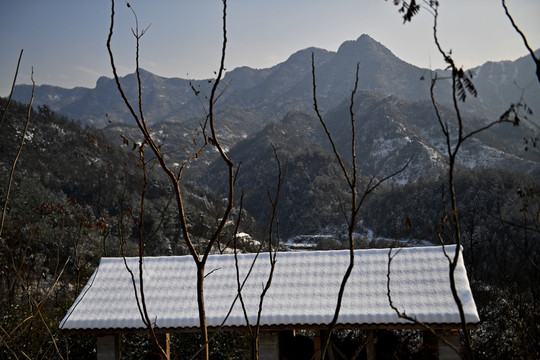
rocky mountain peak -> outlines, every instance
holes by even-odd
[[[354,40],[345,41],[339,48],[337,52],[337,56],[356,58],[360,60],[367,56],[390,56],[394,60],[399,60],[389,49],[366,34],[364,34]]]

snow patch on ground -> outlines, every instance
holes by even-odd
[[[344,236],[343,234],[333,233],[331,234],[321,234],[299,235],[294,236],[286,240],[281,242],[281,247],[289,251],[304,250],[315,250],[322,240],[333,239],[337,241]],[[433,246],[434,244],[428,240],[420,239],[396,239],[378,236],[374,234],[373,230],[364,227],[360,224],[361,232],[355,232],[353,235],[355,241],[359,242],[366,239],[369,242],[384,242],[391,246],[401,247],[420,246]]]
[[[437,162],[441,161],[442,159],[442,158],[439,152],[436,151],[431,147],[421,142],[420,144],[421,144],[428,153],[432,161]]]
[[[371,153],[372,156],[379,157],[386,157],[388,156],[403,145],[403,139],[390,139],[379,138],[374,140],[373,144],[373,148],[378,149]]]
[[[27,131],[24,137],[25,141],[31,142],[34,136],[34,134],[28,131],[28,133]]]

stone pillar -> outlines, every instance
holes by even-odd
[[[425,330],[423,332],[423,340],[424,350],[426,354],[429,358],[438,359],[439,347],[439,338],[434,334],[431,331]]]
[[[328,334],[328,330],[319,330],[318,332],[317,330],[315,337],[313,338],[314,344],[314,354],[313,359],[320,359],[324,346],[324,342]],[[325,358],[331,360],[335,360],[334,351],[333,353],[332,343],[330,342],[326,352]]]
[[[156,336],[158,341],[160,345],[166,353],[167,359],[170,359],[170,334],[168,333],[156,333]],[[154,350],[156,351],[153,355],[153,358],[158,359],[160,359],[161,354],[157,353],[157,348]]]
[[[460,360],[461,358],[459,354],[453,349],[445,343],[439,339],[438,346],[439,360]],[[439,334],[440,338],[445,340],[454,345],[458,350],[461,349],[461,345],[457,331],[452,333]]]
[[[279,360],[279,336],[277,332],[261,332],[259,335],[259,360]]]
[[[120,360],[120,334],[110,335],[98,336],[97,341],[97,360]]]
[[[367,336],[366,349],[367,359],[370,360],[375,360],[376,356],[375,344],[376,340],[375,334],[375,330],[369,330]]]
[[[321,335],[321,331],[317,330],[313,339],[314,343],[314,359],[320,359],[322,349],[321,346],[321,340],[322,342]]]

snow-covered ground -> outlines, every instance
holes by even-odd
[[[322,234],[298,235],[281,242],[281,247],[285,250],[293,251],[312,250],[316,249],[319,244],[324,240],[334,240],[338,242],[343,238],[342,234],[331,233],[333,234]],[[361,232],[354,233],[355,240],[359,242],[363,240],[370,242],[386,243],[389,246],[433,246],[434,244],[428,240],[418,239],[398,239],[376,236],[371,229],[363,228]]]

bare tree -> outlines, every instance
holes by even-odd
[[[257,317],[254,331],[249,324],[248,315],[242,301],[242,305],[248,329],[252,338],[252,359],[259,360],[259,343],[261,322],[261,318],[263,310],[264,299],[271,286],[277,261],[277,253],[280,246],[279,223],[279,218],[277,210],[279,197],[285,177],[286,173],[282,168],[276,148],[272,146],[274,151],[274,157],[277,163],[278,171],[276,191],[274,195],[270,192],[270,187],[267,183],[267,194],[271,209],[269,218],[265,233],[268,238],[268,246],[267,251],[270,270],[267,280],[260,295]],[[278,243],[273,247],[273,241],[275,237]],[[260,252],[264,243],[260,243],[259,252]]]
[[[431,80],[430,92],[432,104],[445,141],[445,146],[448,164],[447,169],[447,184],[443,192],[443,203],[444,213],[442,230],[445,226],[451,230],[447,237],[442,231],[437,234],[442,244],[453,243],[457,245],[454,254],[445,253],[449,264],[449,275],[451,292],[459,312],[461,323],[461,328],[465,341],[465,348],[462,356],[466,359],[472,359],[473,355],[470,335],[464,309],[456,287],[455,276],[455,270],[460,259],[461,249],[463,242],[460,215],[458,211],[458,197],[455,187],[457,160],[459,151],[469,139],[497,124],[508,122],[517,125],[518,118],[509,114],[503,115],[499,119],[489,122],[483,126],[467,132],[465,126],[464,117],[461,111],[461,103],[465,102],[468,95],[476,96],[477,92],[471,80],[472,76],[456,65],[449,52],[445,51],[440,44],[437,33],[438,5],[438,1],[428,1],[427,5],[434,18],[433,29],[434,43],[447,65],[450,74],[449,78],[441,78],[434,73]],[[444,118],[435,99],[434,90],[437,83],[442,80],[450,80],[452,101],[455,118],[451,120]],[[419,324],[432,331],[430,327],[400,311],[393,304],[390,294],[390,265],[393,257],[390,251],[388,267],[388,296],[390,305],[400,317]],[[445,198],[449,203],[449,210],[445,204]],[[459,353],[458,349],[451,347]]]
[[[358,172],[358,163],[356,149],[356,122],[354,114],[354,104],[356,92],[358,88],[358,83],[360,64],[358,63],[356,68],[354,88],[351,92],[349,111],[350,120],[351,138],[350,148],[352,159],[352,169],[348,168],[339,152],[328,127],[322,116],[317,102],[315,65],[314,54],[312,54],[312,71],[313,99],[314,109],[331,145],[333,152],[342,171],[342,176],[346,179],[350,195],[350,200],[348,213],[346,217],[348,232],[349,264],[341,282],[334,315],[329,325],[322,344],[321,359],[324,359],[330,343],[331,334],[338,321],[345,288],[354,266],[355,254],[355,243],[354,234],[358,221],[358,216],[362,206],[369,195],[378,188],[381,184],[402,172],[408,165],[408,163],[398,170],[379,179],[373,176],[364,185],[360,181],[360,175]]]
[[[152,151],[159,165],[168,178],[174,193],[180,225],[182,230],[183,240],[189,251],[197,268],[197,294],[199,314],[201,343],[203,347],[201,354],[202,359],[209,359],[208,336],[204,299],[204,289],[205,265],[213,247],[226,225],[233,208],[234,188],[234,166],[221,145],[216,131],[214,110],[215,102],[219,96],[219,86],[223,75],[227,41],[226,21],[227,9],[227,1],[223,0],[223,11],[222,15],[223,27],[223,37],[220,63],[208,101],[208,115],[201,127],[204,141],[199,150],[193,156],[183,163],[177,173],[168,165],[159,145],[150,133],[147,120],[144,114],[142,99],[142,86],[139,63],[139,54],[140,40],[146,30],[139,30],[137,17],[130,4],[126,4],[134,14],[136,26],[132,33],[136,39],[136,51],[135,55],[138,92],[138,103],[134,106],[125,93],[118,75],[111,43],[114,27],[115,3],[111,0],[111,21],[107,44],[111,66],[118,90],[126,106],[144,138],[144,141]],[[215,147],[219,153],[221,161],[227,166],[228,170],[227,180],[228,184],[227,205],[221,216],[221,220],[208,242],[203,248],[201,252],[197,251],[190,232],[186,215],[184,211],[184,200],[181,185],[183,172],[189,163],[199,156],[208,145]]]
[[[462,302],[457,291],[455,280],[455,270],[460,257],[462,242],[462,233],[457,203],[457,196],[455,186],[455,172],[458,154],[460,149],[467,140],[497,124],[511,121],[504,118],[500,118],[472,131],[466,133],[463,116],[460,107],[460,102],[465,102],[467,94],[478,95],[469,75],[456,65],[449,53],[442,48],[437,35],[438,2],[434,1],[429,4],[434,17],[433,31],[434,41],[439,52],[446,62],[451,73],[452,102],[455,115],[454,123],[452,125],[443,117],[438,108],[434,93],[434,88],[438,80],[436,75],[432,78],[430,90],[431,98],[441,130],[446,141],[446,150],[448,158],[448,166],[447,170],[448,178],[447,190],[450,204],[450,211],[447,215],[453,228],[451,241],[457,245],[454,255],[448,255],[450,283],[452,294],[458,308],[465,340],[465,358],[470,360],[473,356],[470,336]],[[444,244],[444,240],[439,232],[440,241]]]
[[[147,188],[147,164],[144,155],[144,143],[139,146],[139,165],[143,175],[138,218],[132,214],[133,222],[136,224],[139,243],[138,246],[138,278],[139,288],[137,289],[137,283],[135,279],[135,275],[129,266],[125,257],[124,250],[122,255],[124,259],[125,266],[131,277],[136,299],[137,306],[143,322],[150,334],[154,345],[161,359],[169,359],[169,355],[160,343],[156,334],[152,320],[149,315],[145,298],[143,268],[144,260],[145,238],[143,231],[145,214],[145,199]]]

